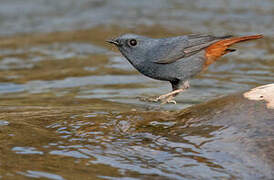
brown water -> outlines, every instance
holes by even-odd
[[[179,123],[181,116],[175,115],[174,111],[221,96],[249,89],[262,84],[273,83],[274,75],[274,25],[274,4],[272,0],[258,1],[253,0],[247,1],[242,0],[224,1],[215,0],[205,1],[136,1],[118,0],[114,1],[66,0],[2,0],[0,8],[0,124],[0,178],[5,179],[122,179],[196,179],[259,179],[265,172],[258,170],[265,168],[264,163],[250,164],[242,161],[228,153],[222,153],[218,139],[233,136],[233,127],[227,129],[220,125],[204,124],[200,122],[194,123],[194,128],[189,128],[187,124]],[[162,94],[170,90],[169,83],[156,81],[143,76],[134,70],[115,48],[105,43],[106,39],[127,32],[131,32],[156,37],[162,37],[200,32],[204,33],[241,35],[252,34],[265,34],[264,39],[237,45],[238,51],[225,57],[190,82],[191,88],[176,98],[178,104],[162,106],[138,101],[138,96],[154,96]],[[240,145],[231,143],[232,151],[241,152]],[[236,136],[240,139],[246,136],[245,131]],[[243,157],[249,157],[249,154],[241,153]],[[214,148],[209,149],[208,143]]]

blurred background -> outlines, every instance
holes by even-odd
[[[244,174],[238,172],[235,165],[228,168],[213,157],[205,160],[209,154],[203,154],[204,150],[194,145],[202,136],[206,142],[209,137],[200,134],[183,142],[172,139],[176,142],[165,141],[166,148],[154,154],[160,145],[153,141],[144,145],[138,142],[148,138],[167,137],[159,132],[153,135],[146,133],[131,139],[124,133],[130,130],[133,122],[145,118],[147,123],[156,120],[149,116],[141,115],[143,111],[159,108],[163,111],[181,109],[225,95],[243,91],[260,85],[273,83],[274,75],[274,0],[205,0],[99,0],[1,0],[0,11],[0,95],[1,115],[0,125],[1,133],[1,159],[5,161],[0,166],[1,177],[14,179],[33,178],[64,179],[83,178],[115,179],[124,176],[135,178],[147,178],[180,179],[184,177],[217,179],[221,177],[230,178],[249,177],[248,173],[253,171],[247,168]],[[237,44],[237,51],[222,58],[205,72],[190,81],[191,88],[176,98],[178,104],[165,106],[139,101],[137,97],[157,96],[171,90],[169,83],[152,80],[138,73],[115,48],[105,42],[106,39],[118,36],[124,33],[133,33],[154,37],[166,37],[194,33],[220,35],[231,34],[237,36],[243,35],[264,34],[264,39]],[[194,148],[204,159],[197,160],[196,155],[186,158],[182,154],[194,153]],[[156,123],[150,125],[169,127],[174,125],[167,119],[161,119],[168,122],[162,124]],[[134,110],[135,115],[125,116],[118,116],[117,114]],[[185,167],[190,167],[184,170],[171,167]],[[182,158],[180,162],[175,161],[178,157]],[[179,147],[180,154],[174,148]],[[135,157],[144,160],[136,161]],[[155,164],[163,164],[158,168]],[[128,159],[132,154],[135,158]]]
[[[0,28],[1,44],[0,54],[1,58],[0,67],[0,94],[17,92],[23,93],[49,92],[62,91],[63,95],[69,91],[82,98],[96,98],[136,104],[143,104],[135,97],[144,96],[159,95],[170,90],[169,83],[154,81],[137,73],[121,55],[110,45],[105,43],[106,39],[126,33],[135,33],[155,37],[165,37],[190,33],[202,33],[218,35],[231,34],[237,36],[241,35],[262,34],[266,37],[262,40],[253,41],[237,45],[238,51],[225,57],[191,82],[193,88],[177,98],[183,107],[222,95],[245,90],[258,85],[273,82],[273,35],[274,31],[273,20],[273,4],[272,0],[258,1],[254,0],[246,1],[242,0],[222,1],[209,0],[205,1],[195,0],[191,1],[161,0],[144,1],[146,0],[134,1],[117,0],[113,1],[103,0],[81,0],[77,1],[71,0],[2,0],[0,8]]]
[[[231,34],[237,36],[241,35],[262,34],[266,37],[262,40],[249,42],[237,45],[238,51],[223,58],[206,72],[202,74],[191,82],[193,88],[178,98],[179,102],[183,102],[180,107],[200,102],[217,96],[245,90],[258,85],[273,82],[273,45],[272,40],[274,31],[273,20],[273,2],[269,0],[262,1],[250,0],[216,1],[212,0],[206,1],[178,1],[174,0],[168,1],[163,0],[151,1],[133,1],[117,0],[113,1],[101,0],[81,0],[77,1],[71,0],[2,0],[0,10],[0,34],[2,38],[0,55],[1,59],[0,93],[25,92],[31,93],[48,91],[53,92],[65,88],[70,88],[69,91],[77,91],[77,96],[85,98],[97,98],[129,103],[141,104],[135,97],[161,94],[170,90],[169,83],[154,81],[137,73],[121,55],[117,52],[115,48],[105,43],[106,39],[126,33],[136,33],[156,37],[165,37],[190,33],[202,33],[218,35]]]

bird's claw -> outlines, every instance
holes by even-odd
[[[161,96],[156,99],[158,103],[160,100],[161,102],[161,104],[165,104],[170,103],[176,104],[176,101],[175,101],[173,96]]]
[[[174,100],[168,100],[167,103],[171,103],[176,104],[176,101]]]

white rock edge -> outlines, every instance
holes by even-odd
[[[267,108],[272,109],[274,109],[274,84],[268,84],[266,85],[260,86],[252,89],[247,92],[244,93],[243,96],[248,99],[250,100],[254,100],[258,101],[259,100],[263,100],[267,102]]]

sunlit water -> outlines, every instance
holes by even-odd
[[[260,1],[217,1],[213,0],[207,1],[128,1],[122,0],[112,1],[64,0],[54,1],[34,0],[16,1],[2,0],[0,8],[0,102],[1,107],[0,122],[0,179],[28,179],[32,178],[49,179],[203,179],[260,179],[263,173],[260,169],[268,169],[260,159],[253,159],[241,149],[240,145],[231,141],[224,143],[220,139],[230,137],[240,139],[246,136],[245,131],[237,134],[233,128],[220,125],[205,124],[198,122],[191,126],[169,111],[178,110],[221,96],[249,89],[259,85],[273,83],[274,73],[273,37],[274,5],[272,0]],[[103,41],[126,32],[131,32],[156,37],[162,37],[200,32],[204,33],[241,35],[250,34],[265,34],[265,39],[237,44],[238,51],[226,56],[190,82],[191,88],[176,98],[177,105],[160,106],[156,104],[139,101],[138,97],[156,96],[170,91],[170,85],[166,82],[161,82],[142,76],[120,55],[116,49]],[[224,148],[240,154],[243,159],[223,151]]]

